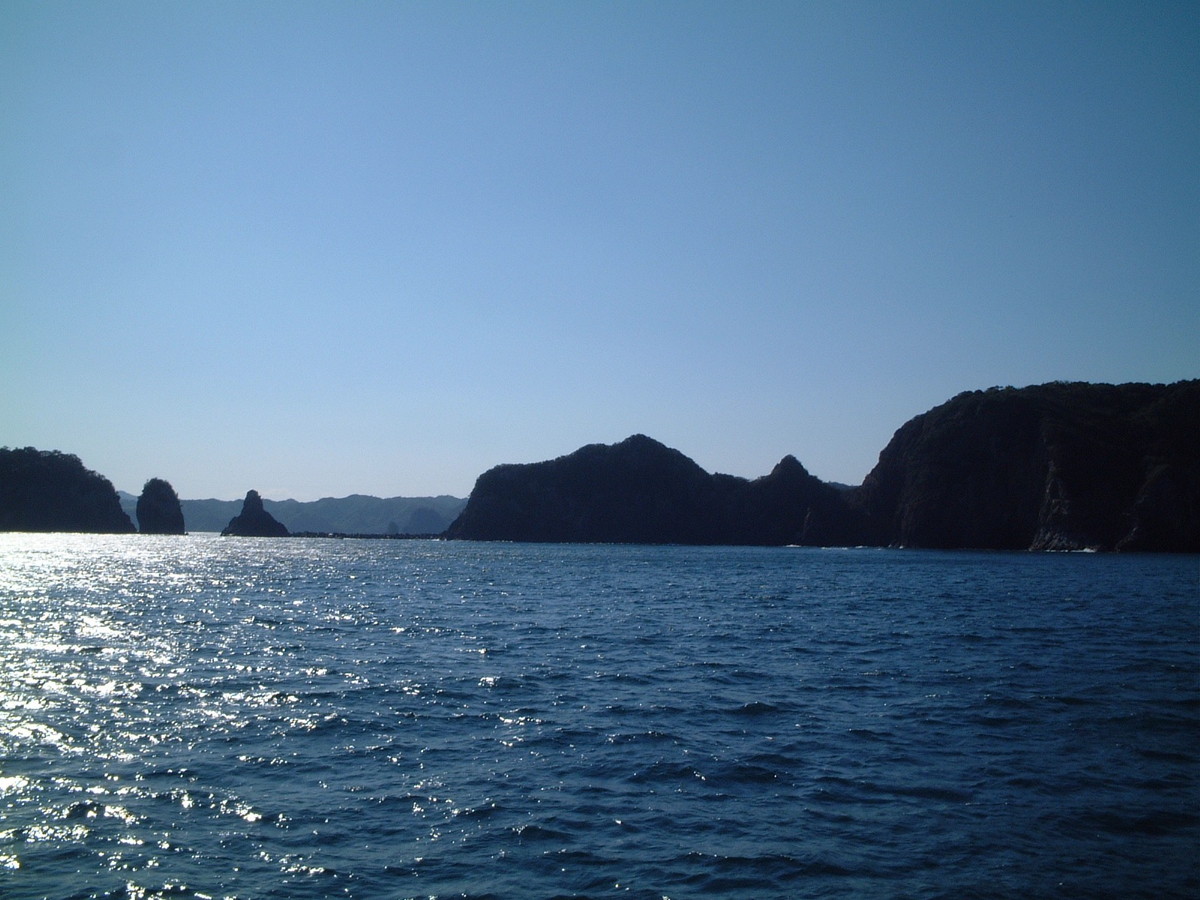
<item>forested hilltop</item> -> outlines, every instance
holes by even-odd
[[[492,540],[905,546],[934,548],[1147,550],[1200,553],[1200,380],[1167,385],[1061,383],[967,392],[907,422],[894,435],[861,487],[838,492],[809,475],[797,461],[787,456],[770,475],[754,480],[707,473],[684,455],[639,434],[616,445],[590,445],[564,457],[540,463],[499,466],[481,475],[449,538]]]
[[[842,543],[854,535],[845,520],[848,514],[838,490],[809,474],[793,456],[785,457],[768,476],[752,481],[727,475],[709,474],[687,456],[646,436],[637,434],[615,445],[589,445],[567,456],[541,463],[497,466],[479,478],[465,509],[446,534],[449,538],[546,542],[594,542],[722,544]]]
[[[31,447],[10,449],[0,447],[0,531],[123,533],[135,531],[131,519],[122,508],[111,482],[99,474],[86,468],[77,456],[55,451],[43,451]]]

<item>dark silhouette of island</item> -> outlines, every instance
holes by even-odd
[[[240,514],[234,517],[220,533],[224,536],[263,537],[285,537],[289,535],[289,530],[264,509],[262,499],[256,490],[249,490],[245,498]]]
[[[1200,552],[1200,380],[1167,385],[1055,383],[1019,389],[1001,388],[963,393],[899,428],[860,488],[833,487],[813,478],[793,457],[787,457],[768,475],[755,481],[706,472],[684,455],[640,434],[614,445],[590,445],[566,456],[540,463],[498,466],[480,476],[464,510],[445,535],[455,539],[561,542],[900,546],[952,549],[1084,549]]]
[[[173,487],[166,481],[160,478],[151,478],[145,484],[136,504],[136,515],[140,532],[146,534],[185,534],[185,523],[181,503]]]
[[[31,447],[12,449],[0,447],[0,531],[131,533],[136,529],[121,506],[116,491],[109,480],[85,467],[77,456],[55,451],[42,451]]]

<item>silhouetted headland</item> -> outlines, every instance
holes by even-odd
[[[1002,388],[964,393],[901,426],[882,453],[877,465],[849,500],[865,515],[863,543],[919,547],[1066,550],[1090,549],[1200,552],[1200,380],[1167,385],[1055,383],[1021,389]]]
[[[588,445],[566,456],[546,462],[494,467],[479,478],[464,510],[447,532],[449,538],[543,542],[596,542],[718,544],[834,543],[848,535],[845,506],[834,488],[811,476],[794,457],[785,457],[768,476],[752,481],[727,475],[709,474],[685,455],[643,435],[634,435],[615,445]]]
[[[1200,552],[1200,380],[1168,385],[1055,383],[1019,389],[1001,388],[964,393],[903,425],[880,454],[879,462],[859,488],[837,489],[814,478],[792,457],[787,457],[767,476],[752,481],[707,472],[680,453],[639,434],[614,445],[590,445],[559,459],[530,464],[497,466],[479,477],[463,512],[446,533],[451,539],[712,544],[868,545],[943,548],[1076,550],[1083,549]]]
[[[116,491],[108,479],[86,468],[77,456],[54,451],[45,451],[28,447],[18,449],[0,448],[0,531],[122,533],[134,532],[133,523],[121,507]]]

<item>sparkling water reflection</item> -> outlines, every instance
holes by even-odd
[[[1197,558],[724,548],[549,546],[132,536],[0,535],[0,895],[7,897],[474,897],[1195,896],[1197,892],[1200,574]]]

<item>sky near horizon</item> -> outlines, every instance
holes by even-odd
[[[964,390],[1061,380],[1170,382],[1200,375],[1200,4],[1102,2],[303,2],[9,2],[0,12],[0,446],[65,450],[133,494],[153,475],[169,479],[181,497],[305,499],[351,494],[467,496],[478,475],[497,463],[537,461],[642,432],[682,451],[708,470],[756,478],[789,453],[822,479],[858,484],[900,424]]]

